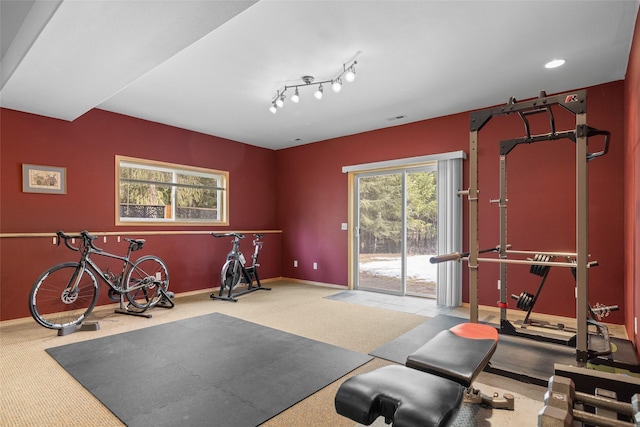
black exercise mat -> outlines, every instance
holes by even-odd
[[[493,356],[490,363],[485,369],[486,371],[518,380],[546,387],[549,379],[554,373],[554,364],[558,363],[572,365],[576,365],[576,351],[574,347],[565,345],[548,343],[509,335],[501,334],[496,351]]]
[[[554,375],[554,363],[575,364],[575,348],[501,334],[496,351],[493,356],[490,363],[485,369],[486,371],[518,380],[543,386],[547,385],[549,377]],[[371,352],[371,355],[401,364],[405,364],[407,356],[423,345],[438,333],[443,330],[467,321],[467,319],[444,315],[440,315],[426,321],[399,337]]]
[[[241,427],[257,426],[370,360],[370,356],[284,332],[221,314],[215,313],[98,339],[52,348],[46,350],[55,360],[128,426],[218,426]]]

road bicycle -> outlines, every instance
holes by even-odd
[[[109,286],[108,295],[111,300],[121,302],[117,313],[152,317],[144,311],[156,306],[173,308],[172,294],[168,293],[169,277],[166,265],[160,258],[150,255],[144,256],[133,262],[129,259],[133,251],[141,250],[146,240],[124,238],[129,244],[126,257],[106,252],[94,245],[94,241],[97,237],[90,234],[85,230],[78,235],[67,235],[62,231],[57,232],[57,246],[62,239],[70,250],[82,252],[79,262],[68,262],[55,265],[40,275],[32,287],[29,298],[29,308],[32,316],[38,323],[46,328],[64,330],[80,326],[93,310],[99,295],[99,283],[96,276]],[[118,276],[107,268],[105,272],[91,259],[91,255],[98,255],[122,261],[122,268]],[[77,238],[79,246],[73,246]]]
[[[209,298],[237,302],[236,297],[242,295],[259,290],[271,290],[271,288],[262,287],[260,281],[258,273],[258,257],[263,245],[262,238],[264,234],[254,234],[255,238],[253,241],[254,251],[252,257],[252,266],[246,266],[246,260],[244,256],[240,251],[240,242],[245,236],[240,233],[231,232],[221,234],[211,233],[212,236],[217,238],[226,237],[233,237],[232,244],[232,250],[228,254],[225,262],[222,267],[220,276],[221,282],[220,289],[218,294],[212,293]],[[233,291],[240,285],[246,285],[246,289],[234,294]],[[227,296],[222,295],[227,289]]]

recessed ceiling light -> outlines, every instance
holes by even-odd
[[[565,60],[563,59],[555,59],[545,64],[545,68],[550,69],[559,67],[565,64]]]

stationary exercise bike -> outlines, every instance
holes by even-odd
[[[246,237],[242,234],[233,232],[223,234],[211,233],[211,235],[217,238],[224,237],[233,237],[232,244],[232,250],[227,255],[226,260],[222,267],[220,275],[221,281],[220,289],[218,294],[212,293],[209,298],[237,302],[236,297],[259,290],[271,290],[271,288],[262,287],[260,281],[258,274],[258,257],[263,245],[261,238],[264,234],[254,234],[255,238],[253,241],[254,251],[252,257],[252,266],[246,266],[246,260],[244,256],[240,251],[240,240]],[[232,292],[240,285],[246,286],[246,288],[236,293]],[[226,291],[226,296],[222,294]]]

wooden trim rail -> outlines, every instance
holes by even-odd
[[[147,235],[205,235],[214,232],[221,233],[236,232],[244,234],[255,234],[259,233],[264,234],[275,234],[282,233],[282,230],[205,230],[165,231],[142,231],[123,230],[119,231],[114,231],[104,232],[100,231],[94,232],[90,231],[89,233],[96,236],[120,236],[125,235],[129,236],[134,235],[138,236]],[[55,232],[49,233],[0,233],[0,238],[22,238],[45,237],[57,237]],[[65,232],[66,234],[73,235],[80,234],[80,232]]]

